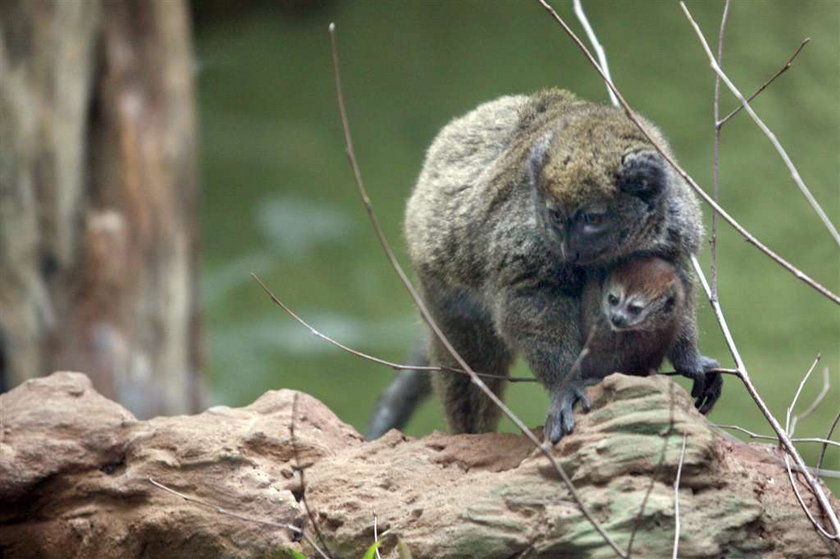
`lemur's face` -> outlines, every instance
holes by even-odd
[[[530,174],[537,220],[547,242],[564,262],[582,266],[610,263],[621,257],[653,248],[662,234],[665,208],[662,194],[668,187],[668,175],[659,154],[648,149],[627,151],[615,150],[613,156],[602,151],[590,153],[578,144],[573,149],[555,148],[546,140],[533,147],[530,159]]]
[[[672,290],[654,295],[645,292],[628,289],[622,283],[614,281],[608,279],[604,286],[601,304],[602,311],[608,325],[614,331],[646,330],[655,328],[670,320],[673,315],[677,296]]]
[[[564,261],[581,266],[594,265],[611,262],[622,256],[645,249],[645,234],[654,227],[658,215],[655,207],[651,207],[634,196],[620,192],[611,200],[598,200],[578,206],[567,207],[545,200],[540,209],[544,237]]]

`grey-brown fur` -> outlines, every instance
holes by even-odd
[[[405,230],[409,253],[431,313],[456,349],[476,371],[506,375],[515,355],[522,355],[552,397],[545,431],[554,442],[574,428],[572,406],[583,397],[583,380],[569,373],[584,343],[579,321],[581,295],[585,272],[607,266],[623,256],[646,253],[669,259],[685,272],[689,256],[698,250],[702,232],[699,205],[685,184],[659,157],[635,125],[617,109],[580,100],[567,91],[547,90],[528,96],[506,96],[485,104],[446,125],[430,147],[420,176],[406,209]],[[500,412],[464,375],[440,373],[432,379],[453,432],[471,433],[495,430]],[[695,379],[695,395],[704,396],[705,368],[697,349],[693,318],[679,334],[669,355],[677,370]],[[430,362],[457,368],[453,359],[434,338],[430,343]],[[389,425],[371,425],[370,436],[381,434]],[[498,381],[487,384],[500,395],[505,383]],[[663,144],[659,130],[647,123],[647,130]],[[687,294],[688,314],[694,315],[691,293]]]

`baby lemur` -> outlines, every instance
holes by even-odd
[[[422,294],[436,322],[466,362],[477,372],[506,376],[516,354],[522,355],[551,396],[545,432],[553,443],[574,429],[573,407],[578,400],[587,405],[583,389],[586,383],[574,366],[585,341],[579,318],[585,275],[634,255],[653,255],[672,262],[682,277],[689,277],[690,256],[698,250],[702,234],[700,207],[684,181],[674,172],[635,125],[618,109],[585,101],[566,91],[551,89],[528,96],[506,96],[482,105],[445,126],[431,146],[416,186],[406,208],[405,231],[409,254],[419,279]],[[691,282],[685,282],[684,320],[680,321],[666,355],[678,372],[694,380],[693,392],[701,409],[707,412],[720,394],[721,376],[709,370],[718,365],[698,352]],[[495,430],[500,411],[464,374],[440,373],[432,376],[434,388],[441,400],[450,429],[456,433],[475,433]],[[372,438],[403,422],[428,385],[416,370],[400,374],[379,404],[367,433]],[[456,361],[434,337],[415,363],[457,368]],[[503,379],[484,380],[497,395],[505,389]],[[650,123],[643,124],[660,145],[667,145],[660,132]]]
[[[581,376],[586,383],[599,381],[614,371],[643,376],[658,370],[675,339],[682,321],[695,319],[687,311],[684,281],[671,263],[656,257],[635,257],[626,260],[605,271],[599,270],[592,272],[584,287],[582,298],[581,319],[586,351],[579,363]]]

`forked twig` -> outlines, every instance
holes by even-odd
[[[743,107],[772,144],[788,169],[794,182],[800,190],[826,227],[836,243],[840,247],[840,234],[800,176],[799,172],[775,135],[766,125],[754,111],[747,100],[722,70],[718,64],[699,26],[692,16],[685,3],[681,1],[680,5],[698,37],[714,71],[723,81],[741,103]]]
[[[190,502],[200,505],[213,510],[218,513],[251,523],[256,523],[279,529],[286,529],[300,535],[324,559],[331,559],[328,555],[324,553],[306,533],[301,529],[293,525],[259,519],[246,516],[224,508],[217,506],[198,498],[184,494],[172,489],[150,477],[147,477],[149,482],[160,489]]]
[[[800,493],[792,471],[789,456],[785,453],[784,458],[787,475],[794,492],[796,499],[805,513],[811,523],[817,530],[820,534],[829,539],[837,540],[838,536],[837,531],[833,534],[829,533],[817,519],[813,516]],[[799,473],[807,477],[808,473],[807,472],[799,471]]]
[[[751,95],[745,99],[749,102],[753,100],[778,78],[787,71],[803,49],[810,42],[810,38],[805,38],[799,46],[783,66]],[[729,113],[721,119],[716,121],[716,127],[720,128],[728,122],[733,117],[745,107],[740,104]]]
[[[275,295],[255,273],[251,273],[251,277],[255,280],[274,303],[280,307],[297,322],[309,330],[311,334],[350,354],[396,370],[413,370],[431,372],[448,372],[462,374],[468,374],[464,371],[456,368],[435,366],[426,366],[399,364],[356,350],[322,333],[306,321]],[[502,379],[513,383],[522,382],[539,382],[534,377],[517,377],[484,373],[477,373],[480,377]]]
[[[823,367],[823,383],[822,388],[809,407],[805,411],[798,415],[795,415],[792,419],[790,431],[792,437],[798,423],[798,422],[808,417],[816,410],[830,390],[831,383],[830,382],[829,367]]]
[[[836,304],[840,305],[840,297],[816,281],[770,249],[749,232],[705,192],[699,185],[664,149],[644,128],[636,114],[610,79],[601,69],[595,59],[580,39],[568,25],[557,13],[546,0],[537,0],[545,8],[563,29],[566,34],[571,38],[615,94],[627,116],[640,130],[645,137],[672,167],[706,203],[751,244],[757,248],[796,277]]]
[[[675,522],[675,530],[673,546],[672,559],[678,559],[679,540],[681,528],[680,524],[679,493],[681,474],[684,462],[687,438],[687,434],[683,435],[680,457],[677,470],[676,477],[673,487],[674,487],[674,500]]]
[[[434,334],[463,370],[470,376],[471,380],[520,430],[540,451],[549,461],[562,480],[579,509],[603,539],[615,552],[619,557],[626,558],[625,554],[607,533],[583,502],[569,477],[546,445],[542,444],[530,430],[499,398],[468,365],[454,348],[435,322],[418,292],[414,287],[396,258],[383,232],[364,185],[354,151],[341,83],[335,34],[335,24],[331,23],[329,27],[336,94],[345,142],[345,151],[352,169],[358,191],[378,240],[388,260],[412,298],[422,317]]]
[[[739,377],[750,395],[774,431],[787,452],[793,457],[800,472],[808,482],[820,505],[825,512],[835,531],[834,540],[840,533],[840,523],[818,479],[811,475],[809,469],[788,435],[772,414],[752,382],[729,329],[719,301],[712,300],[708,283],[696,257],[692,256],[692,262],[698,277],[709,300],[727,344],[739,371]],[[825,533],[824,529],[815,523],[815,527],[821,533]]]
[[[789,436],[793,437],[792,411],[795,407],[802,390],[814,369],[821,359],[821,354],[818,353],[813,362],[800,382],[789,407],[786,409],[786,416],[785,429]]]

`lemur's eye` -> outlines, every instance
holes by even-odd
[[[607,300],[608,298],[608,301],[611,306],[615,306],[617,305],[619,301],[618,297],[613,294],[609,294]]]
[[[628,306],[628,312],[632,315],[637,315],[641,312],[643,308],[641,305],[636,304],[632,304]]]
[[[582,214],[581,218],[585,225],[600,225],[602,222],[604,217],[603,213],[590,212]]]
[[[560,210],[552,207],[549,211],[549,216],[552,223],[556,225],[562,224],[564,220],[563,214]]]

